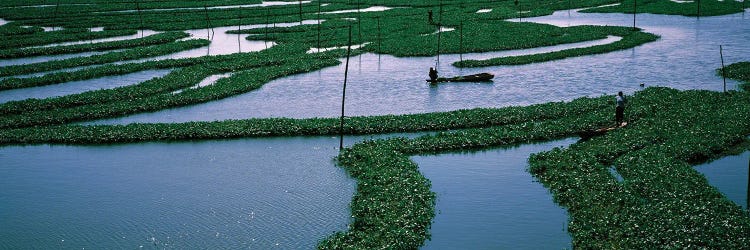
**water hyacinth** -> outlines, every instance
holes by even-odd
[[[162,44],[175,41],[175,40],[185,38],[189,36],[189,34],[182,32],[164,32],[140,38],[119,41],[105,42],[90,44],[85,44],[61,46],[30,48],[8,49],[0,50],[0,58],[6,59],[9,58],[16,58],[36,56],[75,53],[94,51],[103,51],[117,49],[131,48],[150,45]]]

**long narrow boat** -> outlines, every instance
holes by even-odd
[[[593,138],[591,137],[600,136],[606,134],[606,133],[616,129],[619,128],[627,126],[627,122],[625,122],[620,125],[616,125],[611,127],[606,127],[598,129],[592,130],[588,130],[577,132],[577,133],[582,140],[587,140]]]
[[[440,82],[484,82],[491,81],[492,78],[494,78],[494,75],[489,73],[481,73],[477,74],[447,78],[440,77],[435,80],[427,79],[426,81],[432,84],[434,84]]]

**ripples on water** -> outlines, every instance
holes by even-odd
[[[318,240],[329,235],[332,231],[345,230],[349,220],[348,205],[353,194],[355,184],[342,169],[335,167],[331,159],[337,153],[338,137],[318,137],[314,138],[292,138],[233,140],[205,142],[155,143],[95,147],[53,146],[1,147],[0,155],[0,222],[1,248],[15,249],[28,247],[51,248],[137,248],[141,246],[161,248],[244,248],[265,249],[276,246],[295,249],[315,247]]]

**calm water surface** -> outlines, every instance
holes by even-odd
[[[436,216],[431,227],[432,239],[426,242],[423,249],[554,249],[571,248],[571,240],[566,229],[568,217],[566,211],[555,204],[550,193],[527,172],[529,154],[550,150],[555,147],[564,147],[576,142],[577,138],[538,144],[523,145],[516,147],[494,149],[476,152],[443,154],[432,156],[420,156],[412,157],[425,177],[431,180],[433,191],[437,193]]]
[[[750,168],[750,151],[739,155],[729,156],[704,164],[695,167],[695,169],[704,175],[711,185],[717,189],[730,200],[748,210],[748,199],[750,196],[750,185],[747,184],[750,179],[748,171]]]
[[[336,231],[345,230],[350,216],[348,205],[355,190],[355,183],[341,168],[334,166],[332,158],[337,154],[338,138],[309,138],[248,139],[204,142],[155,143],[89,147],[75,146],[48,146],[0,147],[0,249],[39,248],[44,249],[55,248],[132,249],[141,247],[156,248],[241,248],[264,249],[275,247],[288,249],[313,248],[319,240]],[[348,144],[362,137],[347,139]]]
[[[726,64],[750,60],[750,21],[740,14],[717,17],[692,18],[688,17],[638,14],[638,26],[661,36],[660,40],[631,49],[602,54],[520,66],[504,66],[464,69],[453,67],[449,64],[459,60],[459,55],[441,55],[438,69],[442,75],[449,76],[488,72],[495,74],[494,83],[447,83],[432,87],[425,83],[426,71],[437,62],[437,57],[399,58],[386,55],[366,54],[351,58],[347,91],[347,116],[432,112],[481,107],[501,107],[542,103],[553,101],[567,101],[584,96],[614,95],[618,90],[629,94],[641,89],[640,82],[647,86],[665,86],[681,89],[694,89],[723,90],[723,82],[714,69],[721,67],[718,44],[724,44],[724,59]],[[344,68],[343,64],[318,71],[286,77],[272,81],[256,91],[208,103],[94,122],[101,124],[124,124],[138,122],[179,122],[199,120],[218,120],[260,117],[334,117],[339,115]],[[573,12],[569,18],[566,10],[551,16],[523,20],[568,25],[581,24],[632,25],[632,15],[614,14],[589,14]],[[735,89],[737,82],[728,79],[728,89]]]

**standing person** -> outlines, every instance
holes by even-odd
[[[432,67],[430,67],[429,74],[429,76],[431,80],[431,82],[436,82],[438,77],[438,71]]]
[[[616,118],[617,126],[621,126],[623,122],[625,105],[627,103],[627,99],[626,99],[623,94],[621,90],[617,95],[616,98]]]

